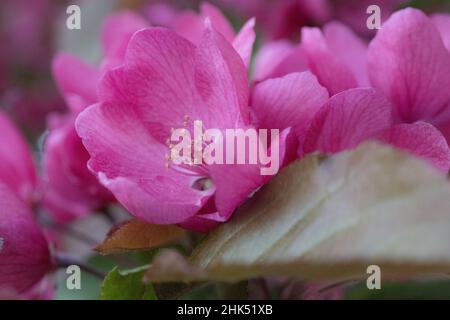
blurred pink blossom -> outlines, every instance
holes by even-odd
[[[44,275],[54,267],[50,255],[46,238],[35,220],[31,207],[34,203],[37,180],[31,154],[25,142],[8,118],[0,112],[0,226],[0,291],[11,290],[19,294],[25,292],[42,279]]]
[[[366,12],[367,7],[371,5],[379,5],[381,13],[381,20],[385,21],[398,6],[407,1],[403,0],[281,0],[277,1],[269,0],[252,0],[248,1],[232,0],[217,0],[220,4],[231,9],[235,13],[245,18],[252,17],[256,17],[257,24],[263,29],[263,34],[269,39],[288,39],[297,38],[299,30],[304,26],[313,25],[321,25],[332,19],[340,20],[351,27],[355,31],[363,35],[373,35],[375,30],[369,30],[366,25],[366,21],[369,16]]]
[[[53,269],[53,265],[48,248],[48,244],[29,207],[16,195],[12,192],[10,188],[0,182],[0,226],[0,253],[1,257],[0,264],[0,290],[6,290],[10,289],[20,294],[29,290],[43,278],[47,273]]]
[[[0,100],[2,105],[32,140],[42,133],[45,128],[45,118],[49,112],[61,110],[61,102],[50,80],[49,67],[53,49],[54,22],[61,4],[57,2],[48,0],[38,0],[34,1],[24,0],[3,0],[0,5],[0,41],[4,44],[0,56]]]
[[[27,144],[14,124],[0,111],[0,182],[6,185],[14,192],[25,202],[31,205],[36,199],[36,188],[38,183],[32,154]]]

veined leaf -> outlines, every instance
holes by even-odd
[[[185,234],[185,230],[173,225],[155,225],[146,223],[136,219],[131,219],[119,227],[108,234],[107,238],[100,245],[96,247],[96,250],[102,254],[115,254],[135,250],[141,250],[150,249],[180,240]]]
[[[308,280],[326,280],[337,281],[366,277],[367,266],[374,264],[380,266],[383,277],[401,276],[433,272],[448,272],[450,268],[450,185],[446,178],[426,163],[403,152],[371,141],[352,151],[343,152],[326,158],[318,155],[311,155],[287,167],[240,208],[229,222],[225,223],[209,234],[195,250],[189,260],[173,252],[167,252],[155,260],[146,274],[146,279],[153,281],[182,281],[215,280],[234,281],[262,276],[282,276]]]

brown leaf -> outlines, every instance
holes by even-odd
[[[383,278],[435,272],[448,272],[450,268],[450,185],[446,178],[426,163],[403,152],[375,143],[366,143],[355,150],[340,153],[325,159],[317,155],[312,155],[287,167],[237,211],[231,220],[210,233],[194,251],[188,263],[180,260],[161,268],[159,264],[151,265],[146,276],[150,281],[193,281],[206,280],[233,281],[264,276],[282,276],[305,280],[326,280],[337,281],[367,277],[366,268],[373,264],[380,266]]]
[[[185,230],[173,225],[157,225],[146,223],[136,219],[131,219],[109,233],[106,239],[94,249],[104,255],[121,253],[129,251],[150,249],[175,242],[183,238],[185,234]]]

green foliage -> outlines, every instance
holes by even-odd
[[[102,285],[101,290],[100,298],[104,300],[156,300],[157,298],[152,285],[150,284],[146,284],[142,281],[146,267],[147,266],[139,268],[125,271],[121,271],[116,267],[110,271],[108,275],[105,278]]]

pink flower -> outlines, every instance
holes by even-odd
[[[88,166],[101,181],[132,214],[151,223],[164,224],[180,224],[196,231],[207,231],[217,223],[226,221],[237,207],[254,191],[267,181],[267,176],[261,176],[257,165],[200,165],[186,168],[171,164],[167,169],[165,155],[170,153],[166,142],[171,133],[171,128],[183,128],[188,121],[202,120],[205,128],[252,128],[251,113],[263,113],[276,107],[265,101],[256,104],[256,108],[249,108],[249,91],[244,61],[230,43],[207,22],[207,28],[197,46],[170,30],[161,28],[149,28],[135,34],[129,44],[124,65],[108,72],[102,80],[99,89],[100,103],[89,107],[79,115],[76,125],[78,133],[91,156]],[[296,75],[266,85],[274,93],[279,92],[288,103],[279,106],[293,109],[296,95],[303,96],[310,105],[304,110],[320,108],[312,104],[323,102],[312,93],[305,93],[303,88],[320,87],[313,75]],[[281,129],[281,159],[287,159],[295,155],[296,144],[290,137],[291,126],[282,115],[272,125]],[[261,115],[255,117],[263,127],[269,119]],[[323,95],[327,96],[326,90],[322,88]],[[251,43],[243,43],[247,47],[251,47]],[[272,103],[276,103],[277,99],[273,97]]]
[[[309,69],[318,77],[320,83],[328,89],[331,95],[351,88],[372,86],[380,89],[393,99],[394,104],[398,106],[394,96],[402,96],[416,89],[412,85],[426,83],[430,80],[434,83],[446,81],[444,76],[449,67],[448,58],[448,52],[444,46],[449,37],[448,26],[450,19],[448,15],[435,15],[431,20],[418,10],[412,9],[404,9],[394,14],[384,25],[376,37],[371,41],[369,50],[366,43],[352,32],[349,28],[338,22],[332,22],[325,25],[322,31],[318,28],[303,27],[302,32],[302,43],[298,46],[285,42],[273,42],[264,46],[255,63],[255,73],[257,81]],[[432,91],[439,86],[434,85],[427,94],[431,96],[436,95],[442,100],[441,107],[447,102],[449,93],[441,94],[445,90],[442,85],[439,91]],[[444,65],[433,79],[429,79],[433,73],[430,67],[436,67]],[[435,53],[438,59],[430,59],[434,62],[429,68],[425,61]],[[433,110],[424,107],[420,109],[425,112]],[[405,73],[401,74],[402,68],[408,68]],[[416,61],[422,63],[414,64],[409,62]],[[420,117],[415,120],[428,120]],[[413,104],[416,97],[411,97]],[[293,65],[294,57],[298,59]],[[419,74],[426,75],[421,77],[416,76]],[[425,42],[431,46],[424,46]]]
[[[55,218],[61,222],[67,222],[75,218],[86,215],[113,200],[111,195],[86,168],[86,162],[89,157],[74,129],[74,120],[77,114],[83,110],[89,105],[97,102],[97,83],[105,72],[123,63],[125,52],[131,37],[137,31],[147,26],[147,22],[140,16],[131,12],[123,11],[108,17],[103,26],[101,36],[104,58],[99,68],[88,65],[82,61],[68,54],[60,54],[54,59],[53,66],[54,77],[70,109],[70,114],[65,116],[53,116],[49,123],[50,132],[45,144],[44,159],[44,165],[47,179],[46,206]],[[220,11],[211,5],[205,4],[201,7],[202,13],[198,16],[190,12],[178,13],[172,22],[176,31],[186,37],[195,38],[204,31],[203,16],[209,16],[213,25],[219,26],[222,32],[226,34],[248,63],[251,53],[251,45],[255,36],[253,30],[253,21],[249,22],[237,36]],[[188,24],[192,23],[190,30],[184,23]]]
[[[0,291],[11,290],[17,293],[24,293],[41,279],[53,266],[48,248],[47,242],[29,207],[37,200],[36,188],[38,184],[31,153],[25,142],[13,124],[0,112]]]
[[[295,45],[285,41],[272,42],[263,46],[255,62],[255,80],[260,81],[267,78],[276,77],[292,72],[311,70],[318,78],[320,83],[327,88],[331,95],[352,88],[369,86],[367,70],[367,44],[356,35],[346,26],[338,22],[330,22],[324,26],[323,31],[318,28],[303,27],[302,32],[302,41],[300,45]],[[272,60],[270,56],[278,56]]]
[[[287,40],[278,40],[263,45],[259,50],[254,61],[254,67],[253,80],[256,82],[262,81],[271,78],[276,78],[295,72],[299,72],[308,70],[308,66],[305,54],[303,48],[299,45],[294,44]]]
[[[329,95],[326,89],[320,85],[316,77],[311,72],[302,72],[300,73],[291,73],[283,77],[271,79],[258,83],[252,91],[251,100],[252,112],[254,120],[258,127],[270,129],[274,128],[281,129],[292,127],[298,137],[303,137],[311,122],[317,113],[321,108],[329,99]]]
[[[5,40],[8,45],[2,50],[7,50],[11,65],[15,64],[24,66],[30,69],[42,71],[45,67],[45,62],[48,62],[50,56],[51,48],[49,39],[52,31],[49,21],[54,18],[58,9],[58,4],[49,0],[37,0],[33,1],[21,0],[6,0],[1,3],[2,21],[0,32],[4,33]]]
[[[404,9],[394,14],[384,25],[370,45],[368,52],[368,70],[372,86],[384,93],[393,104],[395,121],[410,123],[417,121],[424,121],[430,123],[439,128],[449,142],[450,114],[450,53],[445,46],[443,40],[448,34],[448,30],[441,35],[439,31],[428,17],[420,11],[415,9]]]
[[[9,187],[0,182],[0,287],[1,290],[11,289],[18,293],[24,293],[43,278],[53,267],[53,263],[49,251],[47,242],[38,224],[35,222],[33,214],[25,203],[11,191]]]
[[[369,82],[367,74],[367,45],[352,32],[349,28],[338,22],[332,22],[324,26],[323,33],[317,28],[310,28],[306,27],[302,29],[302,47],[306,57],[308,67],[318,78],[320,83],[326,87],[332,95],[347,89],[358,87],[365,87],[369,86]]]
[[[17,129],[14,125],[4,114],[0,112],[0,182],[6,185],[24,201],[30,205],[36,199],[37,178],[32,155],[26,143]]]
[[[363,141],[376,138],[429,160],[445,173],[449,169],[448,146],[443,135],[448,136],[450,113],[450,93],[448,89],[450,69],[450,56],[443,43],[446,33],[442,25],[448,22],[448,17],[440,16],[438,23],[444,31],[441,36],[432,21],[419,11],[414,9],[404,9],[393,15],[383,26],[368,48],[366,44],[342,24],[335,22],[327,24],[322,32],[316,28],[302,28],[302,44],[298,47],[275,44],[267,45],[265,50],[271,54],[277,50],[283,53],[284,58],[280,61],[266,59],[263,54],[258,58],[256,67],[263,66],[262,62],[269,61],[268,65],[254,73],[262,79],[303,69],[306,65],[317,77],[320,83],[328,89],[332,97],[315,116],[310,129],[298,138],[305,143],[299,152],[300,155],[319,150],[326,153],[332,153],[351,148]],[[299,61],[297,65],[286,63],[293,60],[295,55]],[[351,88],[366,88],[372,86],[378,90]]]
[[[54,34],[51,22],[56,20],[56,13],[64,12],[65,8],[60,8],[60,3],[48,0],[29,1],[25,0],[5,0],[0,2],[0,42],[8,45],[3,45],[0,55],[0,99],[2,105],[31,139],[38,137],[45,129],[45,123],[46,115],[50,112],[60,110],[61,102],[54,87],[49,80],[49,71],[48,67],[52,53],[52,39]]]

